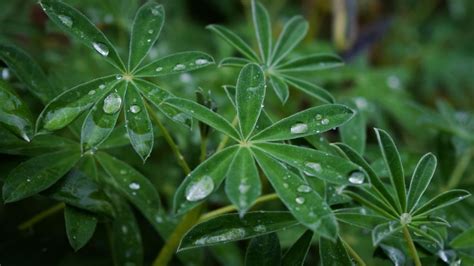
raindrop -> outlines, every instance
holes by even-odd
[[[71,28],[73,24],[73,22],[71,18],[71,17],[64,15],[59,15],[58,17],[60,20],[66,27]]]
[[[159,7],[160,6],[156,6],[152,8],[151,11],[152,15],[156,16],[161,15],[161,11]]]
[[[31,179],[29,178],[25,180],[28,182],[31,182]]]
[[[120,174],[124,175],[128,172],[126,170],[122,169],[121,171],[120,169]]]
[[[151,39],[147,39],[147,42],[150,43],[151,41]]]
[[[133,182],[129,184],[129,188],[135,190],[136,190],[140,189],[140,185],[138,183],[134,182]]]
[[[2,75],[1,73],[2,79],[7,80],[10,78],[10,72],[8,68],[4,68],[2,71]]]
[[[295,200],[297,204],[303,204],[305,201],[306,200],[302,197],[297,197]]]
[[[135,114],[140,112],[141,110],[140,106],[136,105],[132,105],[131,107],[130,105],[130,112],[134,113]]]
[[[330,121],[328,120],[330,119],[325,118],[323,120],[322,118],[321,124],[324,125],[328,125]]]
[[[88,93],[88,95],[94,95],[96,91],[94,90],[90,90]]]
[[[254,226],[253,229],[255,232],[265,232],[267,230],[265,225],[256,225],[258,226]]]
[[[122,100],[120,96],[116,93],[111,93],[104,99],[103,110],[105,113],[109,114],[113,114],[119,111],[121,106]]]
[[[195,59],[195,64],[198,65],[202,65],[207,64],[210,62],[206,59],[197,59],[196,61]]]
[[[308,125],[304,123],[298,123],[291,126],[290,132],[293,134],[302,134],[307,132],[308,130]]]
[[[150,29],[151,30],[148,30],[149,35],[150,34],[153,34],[154,31]]]
[[[392,75],[387,78],[387,86],[391,89],[396,90],[400,89],[400,87],[401,83],[399,78],[395,75]]]
[[[357,107],[357,108],[361,110],[367,108],[368,104],[367,100],[365,98],[361,97],[356,97],[358,98],[354,98],[356,99],[354,100]]]
[[[163,67],[158,67],[154,70],[157,72],[161,72],[163,69]]]
[[[251,93],[255,93],[258,89],[258,87],[249,87],[247,90]]]
[[[311,162],[307,162],[306,164],[305,162],[305,167],[310,169],[316,172],[320,172],[322,169],[321,165],[318,163]],[[309,171],[304,171],[305,174],[309,176],[316,176],[316,175]]]
[[[402,213],[400,217],[400,222],[403,226],[404,225],[411,223],[412,219],[412,216],[408,213]]]
[[[300,185],[297,189],[298,192],[307,193],[311,191],[312,190],[310,186],[306,185]]]
[[[107,86],[105,84],[101,84],[100,86],[99,84],[99,89],[101,90],[105,88]]]
[[[108,56],[109,52],[109,51],[108,47],[104,44],[99,42],[93,42],[92,44],[94,49],[100,54],[103,56]]]
[[[363,173],[359,171],[355,171],[351,173],[348,180],[349,180],[350,183],[360,185],[358,184],[362,184],[364,181],[365,177]]]
[[[183,64],[178,64],[174,66],[173,70],[176,71],[180,71],[185,69],[187,67]]]
[[[317,120],[321,120],[322,119],[322,115],[320,114],[316,114],[315,119]]]
[[[206,175],[199,180],[194,182],[192,182],[186,187],[185,194],[187,200],[190,201],[197,201],[206,198],[214,189],[214,182],[213,180],[210,176]]]

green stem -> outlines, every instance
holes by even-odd
[[[460,182],[465,171],[469,165],[470,162],[472,158],[473,150],[474,149],[468,149],[463,155],[454,168],[448,183],[445,190],[448,190],[457,187]]]
[[[168,144],[172,150],[178,162],[178,163],[185,173],[186,175],[190,173],[190,169],[188,165],[180,151],[177,145],[174,141],[169,132],[164,126],[155,112],[149,105],[145,103],[147,109],[148,109],[149,113],[156,124],[159,128],[163,136]]]
[[[30,228],[37,223],[50,216],[60,211],[65,208],[65,204],[63,203],[59,203],[47,209],[42,211],[34,216],[28,220],[19,225],[18,228],[20,230],[24,230]]]
[[[406,225],[405,227],[404,225],[403,230],[404,237],[407,243],[407,246],[411,255],[415,262],[415,264],[416,266],[420,266],[422,265],[419,257],[415,246],[409,231]]]
[[[364,261],[363,260],[353,248],[345,241],[341,237],[340,239],[342,243],[351,256],[356,262],[359,266],[364,266],[366,265]]]

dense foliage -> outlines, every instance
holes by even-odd
[[[421,1],[413,7],[406,1],[306,1],[290,3],[283,1],[162,1],[73,1],[43,0],[38,3],[29,0],[0,2],[0,15],[0,142],[2,187],[0,265],[82,265],[299,265],[474,265],[473,199],[469,197],[474,184],[474,134],[472,61],[473,18],[468,15],[474,4],[468,1]],[[296,7],[306,12],[299,16]],[[333,41],[328,38],[331,25]]]

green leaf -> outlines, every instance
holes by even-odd
[[[93,50],[118,69],[121,70],[125,70],[125,67],[119,55],[112,44],[102,32],[85,16],[77,10],[69,5],[59,1],[51,0],[42,0],[40,3],[43,9],[51,20],[61,29],[77,39],[85,45]]]
[[[245,66],[241,71],[238,78],[236,88],[236,104],[239,121],[240,130],[243,138],[247,139],[252,134],[261,111],[263,102],[265,97],[265,78],[262,69],[256,64],[252,63]]]
[[[380,149],[385,162],[386,167],[389,172],[391,182],[395,189],[397,194],[399,211],[406,212],[406,192],[404,172],[399,153],[397,149],[393,140],[388,133],[383,130],[379,129],[375,129]]]
[[[463,248],[470,248],[474,247],[474,226],[471,226],[471,227],[455,237],[450,243],[451,247],[460,249]]]
[[[131,70],[140,65],[143,60],[157,40],[162,29],[165,19],[165,12],[163,6],[158,4],[154,1],[148,1],[139,8],[135,16],[132,27],[129,51],[129,55],[128,68]]]
[[[329,104],[311,108],[310,108],[283,119],[275,123],[252,137],[251,140],[256,141],[278,141],[299,138],[315,134],[318,134],[339,126],[351,119],[353,115],[353,111],[346,106],[335,104]]]
[[[219,131],[227,135],[236,140],[240,140],[239,134],[235,128],[222,116],[212,111],[204,106],[192,101],[180,98],[168,98],[165,103],[179,110],[188,115],[193,117]]]
[[[448,206],[456,203],[470,196],[470,192],[465,190],[459,189],[453,189],[440,194],[422,205],[414,211],[412,216],[417,216],[426,215],[434,211]]]
[[[31,93],[41,100],[44,104],[59,94],[59,90],[50,84],[45,74],[39,65],[26,53],[22,50],[16,47],[4,44],[0,44],[0,59],[5,62],[14,73],[27,87],[30,93]]]
[[[240,215],[243,216],[247,210],[251,207],[253,203],[261,194],[261,185],[258,170],[256,166],[250,150],[247,148],[243,147],[238,149],[229,167],[225,185],[225,190],[228,197],[233,204],[238,207]]]
[[[298,89],[311,96],[325,103],[334,103],[335,101],[334,97],[327,91],[324,89],[316,85],[300,79],[285,75],[280,75],[286,82],[297,89]]]
[[[281,32],[274,49],[272,55],[272,57],[270,61],[273,66],[278,64],[282,59],[296,47],[306,34],[309,26],[306,20],[301,16],[295,16],[288,21],[285,25],[282,32]]]
[[[338,229],[336,220],[334,215],[329,207],[322,198],[316,191],[307,189],[307,184],[297,175],[288,169],[283,165],[258,149],[252,149],[260,166],[278,195],[280,199],[297,219],[304,225],[315,232],[325,237],[332,239],[336,237]]]
[[[344,125],[339,128],[339,132],[343,143],[344,143],[356,150],[360,155],[364,154],[366,139],[366,119],[363,114],[361,109],[357,108],[357,105],[350,102],[351,104],[350,106],[356,110],[357,110],[353,118],[348,122]]]
[[[91,176],[85,170],[90,173],[91,169],[85,169],[85,164],[83,164],[80,169],[73,169],[63,178],[43,193],[41,193],[57,201],[64,202],[69,205],[92,212],[104,214],[108,216],[114,216],[114,210],[108,198],[97,184],[93,180],[94,176]],[[95,163],[92,158],[89,158],[89,165],[86,167],[91,167],[90,163]],[[93,171],[95,171],[95,164],[91,166],[94,167]]]
[[[283,64],[277,66],[276,69],[279,72],[285,73],[302,72],[310,72],[327,69],[338,67],[343,65],[343,62],[341,58],[335,55],[331,54],[314,54],[310,55],[291,60]]]
[[[276,233],[271,233],[269,234],[263,235],[252,238],[248,246],[245,258],[245,266],[276,266],[280,265],[281,261],[281,251],[279,239]]]
[[[114,157],[102,152],[98,152],[96,157],[100,164],[108,175],[107,179],[105,181],[111,185],[133,204],[148,220],[151,224],[155,224],[159,221],[156,221],[159,216],[159,209],[161,205],[160,199],[154,185],[148,179],[125,162],[121,161]]]
[[[426,239],[434,243],[441,249],[445,246],[444,243],[444,237],[440,235],[437,231],[427,226],[422,230],[414,226],[409,224],[409,226],[408,224],[409,230],[413,231],[415,235],[415,239],[419,238],[424,239]]]
[[[90,149],[96,149],[99,145],[105,141],[112,132],[116,124],[122,108],[122,104],[129,82],[120,82],[116,87],[112,87],[113,91],[108,94],[103,96],[100,100],[96,102],[95,106],[90,110],[83,123],[81,133],[81,142],[82,150],[86,151]]]
[[[311,241],[314,234],[311,230],[306,230],[303,235],[301,235],[297,241],[292,245],[284,255],[282,261],[282,265],[289,266],[302,266],[308,253],[309,249],[311,245]],[[325,241],[327,240],[322,240]]]
[[[203,222],[196,225],[188,231],[182,239],[179,247],[178,252],[188,249],[226,243],[251,238],[277,231],[283,230],[298,224],[298,223],[289,212],[279,212],[259,211],[257,212],[249,212],[244,217],[240,217],[239,214],[225,214]]]
[[[199,69],[205,67],[209,65],[214,64],[214,59],[209,55],[205,53],[197,51],[186,51],[188,52],[183,52],[172,54],[162,58],[160,58],[136,70],[134,75],[137,77],[154,77],[180,73],[187,72]]]
[[[262,62],[267,62],[270,60],[272,47],[272,42],[271,23],[269,15],[267,11],[263,5],[255,0],[252,0],[251,3],[252,17],[258,45],[262,60]]]
[[[228,170],[228,166],[234,156],[238,146],[231,146],[215,154],[210,157],[191,172],[180,185],[175,193],[174,199],[173,210],[179,214],[184,213],[193,208],[209,196],[215,191],[216,191],[226,176]]]
[[[310,177],[316,177],[332,183],[341,184],[348,184],[348,178],[352,172],[359,170],[359,167],[348,160],[313,149],[292,145],[272,143],[259,143],[254,146],[261,149],[275,158],[300,170],[305,172],[306,175]]]
[[[274,75],[270,75],[269,78],[269,83],[275,92],[277,96],[283,104],[288,100],[289,94],[289,89],[287,83],[283,79],[279,77]]]
[[[66,126],[76,119],[81,113],[93,106],[96,101],[97,101],[110,91],[112,87],[117,83],[113,76],[109,76],[87,82],[65,91],[49,102],[39,116],[36,125],[36,131],[44,130],[51,131],[60,129]]]
[[[338,209],[335,213],[336,217],[339,222],[343,222],[351,226],[356,226],[365,229],[370,230],[374,228],[378,224],[382,222],[387,222],[387,219],[384,217],[376,215],[368,214],[367,213],[366,209],[362,208],[358,208],[357,210],[351,209]]]
[[[241,68],[247,64],[252,62],[249,60],[244,58],[232,57],[228,57],[223,59],[219,62],[219,67],[236,67]]]
[[[28,142],[32,139],[33,135],[33,120],[32,116],[28,107],[25,103],[7,83],[1,80],[0,81],[0,100],[1,104],[0,109],[0,125],[2,125],[16,135]]]
[[[114,261],[114,265],[136,265],[138,266],[143,265],[143,245],[139,227],[135,217],[129,205],[125,202],[116,200],[115,206],[117,210],[117,217],[112,222],[111,236],[110,236],[112,248],[112,253]]]
[[[340,238],[338,237],[336,242],[331,241],[320,237],[320,242],[319,251],[321,259],[321,266],[349,265],[353,265],[353,264]]]
[[[97,218],[92,214],[88,212],[70,206],[66,206],[64,213],[67,237],[71,246],[76,251],[83,247],[89,241],[93,235],[97,224]]]
[[[46,189],[51,186],[69,171],[80,158],[79,152],[72,150],[66,150],[53,153],[45,154],[28,160],[22,163],[13,169],[5,180],[3,187],[3,198],[6,203],[17,201],[29,197]]]
[[[255,53],[250,47],[247,43],[246,43],[238,36],[236,34],[225,27],[218,25],[208,25],[206,28],[212,31],[218,35],[225,41],[230,45],[232,46],[245,56],[252,61],[257,62],[259,62],[258,56]]]
[[[430,183],[436,169],[437,161],[436,157],[432,154],[428,153],[421,158],[416,167],[412,177],[408,193],[407,200],[407,208],[410,212],[416,208],[420,200],[427,188]]]
[[[372,241],[374,246],[375,246],[379,245],[382,241],[391,236],[401,231],[401,230],[403,226],[397,221],[393,221],[389,222],[377,225],[372,231]]]
[[[128,134],[131,143],[135,151],[137,152],[144,162],[150,155],[153,148],[154,137],[153,134],[153,127],[148,114],[145,104],[136,87],[130,86],[126,93],[124,105],[125,111],[125,121]]]
[[[361,204],[369,208],[380,215],[385,217],[389,219],[398,219],[399,215],[396,209],[385,202],[376,195],[373,192],[363,185],[359,185],[356,189],[357,189],[357,193],[348,189],[343,192]]]
[[[35,136],[32,141],[28,143],[20,139],[5,129],[5,130],[0,129],[0,153],[7,154],[15,155],[36,156],[41,155],[47,153],[54,152],[58,150],[71,149],[80,148],[78,144],[73,141],[69,139],[58,136],[52,135],[43,135]]]

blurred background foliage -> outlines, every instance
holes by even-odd
[[[303,14],[310,24],[309,35],[291,56],[295,57],[312,52],[334,52],[340,55],[346,63],[345,67],[318,72],[306,78],[330,91],[339,102],[348,103],[361,111],[367,130],[366,157],[374,163],[374,168],[383,171],[381,159],[378,154],[372,127],[384,128],[396,138],[408,174],[412,172],[420,155],[429,151],[436,153],[440,163],[430,190],[437,193],[455,187],[474,191],[474,166],[471,162],[474,154],[474,16],[474,1],[466,0],[335,0],[331,1],[303,0],[261,0],[268,9],[277,34],[292,15]],[[49,21],[35,0],[0,0],[0,42],[13,44],[22,48],[38,61],[54,84],[63,90],[103,74],[111,73],[111,67],[81,45],[66,36]],[[30,265],[34,262],[44,265],[106,265],[111,263],[106,233],[111,228],[99,227],[91,243],[75,254],[68,245],[62,216],[57,214],[27,230],[17,230],[18,225],[52,204],[52,200],[38,196],[5,206],[0,204],[0,265]],[[150,54],[152,58],[186,50],[200,50],[213,55],[217,61],[237,52],[204,28],[211,23],[223,24],[236,31],[247,40],[254,40],[250,16],[249,0],[162,0],[166,13],[166,23],[157,45]],[[128,45],[128,34],[135,11],[142,3],[138,0],[65,0],[86,14],[119,48],[119,53],[126,53]],[[210,92],[220,112],[230,119],[235,115],[223,89],[223,84],[234,84],[239,70],[209,67],[203,70],[153,81],[176,94],[193,100],[198,87]],[[110,151],[116,156],[125,160],[146,175],[156,186],[168,211],[171,204],[173,194],[183,177],[167,145],[159,138],[151,158],[144,165],[129,145]],[[239,265],[245,253],[245,243],[221,245],[212,250],[202,250],[192,263],[206,265]],[[290,98],[283,108],[274,94],[268,93],[265,106],[276,119],[320,103],[293,89]],[[166,123],[192,166],[198,165],[199,151],[199,131],[188,132],[172,123]],[[371,246],[369,232],[342,226],[347,242],[365,258],[374,257],[370,263],[390,263],[379,258],[382,253],[365,247]],[[452,232],[461,233],[474,222],[472,197],[450,209],[447,214],[452,222]],[[41,103],[28,93],[19,80],[0,62],[1,77],[12,85],[37,115],[42,109]],[[162,242],[143,218],[139,220],[143,237],[146,261],[152,260]],[[25,157],[0,155],[0,180]],[[283,248],[293,243],[301,228],[296,228],[279,234]],[[229,204],[223,192],[213,195],[208,205],[210,209]],[[307,265],[316,265],[319,259],[317,249],[313,246],[308,256]],[[323,136],[331,141],[338,141],[338,131],[332,131]],[[280,209],[280,202],[265,204],[266,209]],[[219,138],[211,138],[210,151],[215,150]],[[202,253],[211,252],[214,256],[206,256]],[[447,235],[448,240],[456,235]]]

